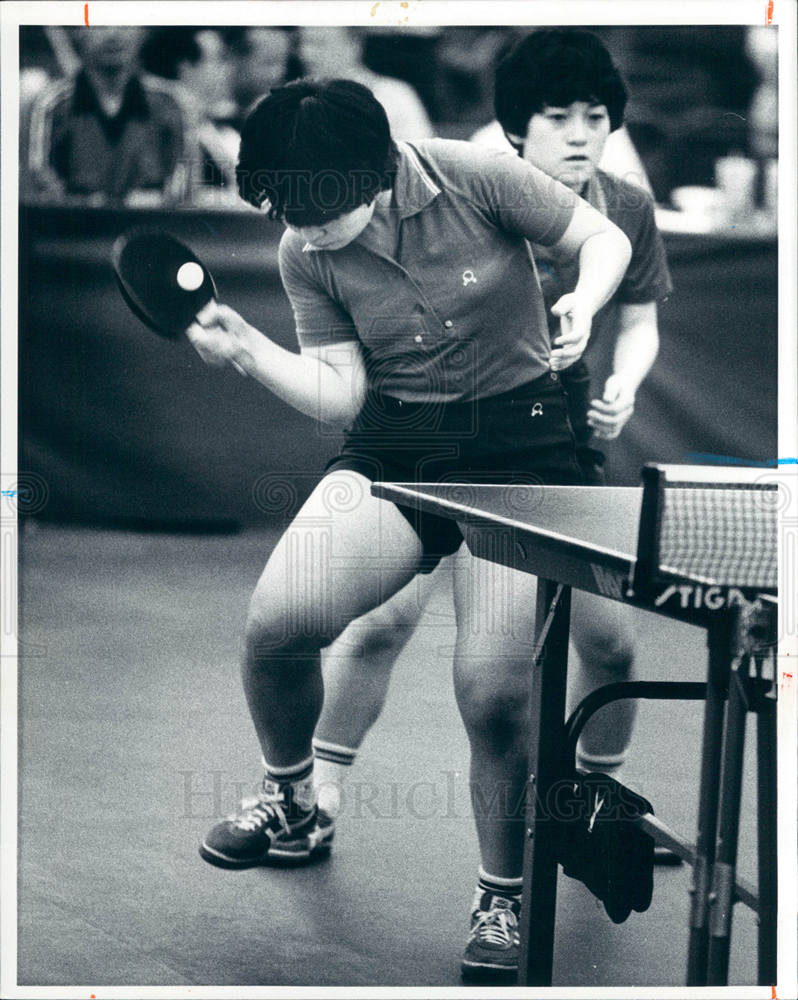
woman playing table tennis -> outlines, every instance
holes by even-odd
[[[244,687],[266,770],[258,801],[209,831],[200,849],[204,859],[223,866],[246,867],[328,848],[333,828],[317,811],[312,779],[312,737],[323,699],[320,653],[351,621],[376,607],[443,556],[455,552],[454,583],[457,636],[454,670],[457,701],[471,744],[471,777],[475,797],[487,802],[501,788],[506,810],[475,810],[483,875],[497,886],[517,884],[523,850],[522,810],[528,740],[526,712],[534,579],[499,567],[481,573],[454,522],[417,513],[370,496],[370,481],[531,481],[580,485],[582,477],[560,372],[579,359],[590,337],[591,320],[619,286],[630,259],[630,242],[620,229],[577,195],[513,153],[493,152],[451,140],[393,143],[384,111],[367,89],[349,80],[299,81],[273,91],[254,108],[243,128],[237,176],[241,197],[286,224],[279,255],[281,276],[295,316],[300,353],[283,350],[228,307],[210,303],[187,333],[195,349],[209,364],[234,364],[302,412],[346,428],[343,447],[269,558],[250,602],[243,669]],[[540,285],[529,260],[528,240],[562,259],[578,258],[578,280],[552,307],[562,326],[552,348]],[[514,922],[518,908],[508,895],[489,895],[487,906]]]
[[[582,358],[562,371],[586,485],[602,485],[604,456],[595,445],[619,435],[633,412],[636,392],[658,353],[657,303],[672,291],[663,242],[656,228],[653,201],[639,191],[641,161],[620,156],[630,140],[616,147],[611,157],[612,175],[602,169],[611,140],[622,129],[627,90],[608,50],[595,34],[579,29],[545,27],[521,38],[497,64],[494,83],[497,120],[471,138],[516,153],[564,183],[614,222],[630,237],[632,258],[621,285],[593,321],[590,340]],[[315,762],[314,774],[321,809],[336,817],[345,801],[344,785],[366,733],[379,716],[385,700],[392,668],[419,620],[444,567],[434,575],[419,577],[379,608],[356,620],[322,655],[326,699],[314,738]],[[602,685],[632,678],[636,643],[622,607],[577,590],[572,595],[571,634],[579,659],[575,700]],[[636,702],[624,699],[608,706],[584,729],[576,762],[583,768],[619,776],[632,735]],[[545,304],[551,306],[577,283],[579,259],[555,260],[545,247],[533,248]],[[552,338],[557,336],[558,319],[548,313]],[[612,368],[603,363],[613,349]],[[590,374],[598,392],[590,393]]]

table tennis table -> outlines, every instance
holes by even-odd
[[[778,485],[766,470],[704,468],[693,466],[646,466],[641,487],[373,483],[373,495],[458,521],[471,554],[538,576],[530,715],[532,742],[529,754],[519,984],[544,986],[552,983],[558,857],[557,824],[541,821],[539,803],[546,801],[548,791],[568,774],[580,730],[594,710],[619,697],[701,698],[704,702],[697,836],[691,844],[651,815],[640,816],[639,824],[659,844],[672,850],[692,866],[686,985],[723,985],[727,982],[733,905],[739,901],[758,912],[758,982],[763,985],[776,983],[776,693],[775,666]],[[706,682],[631,681],[600,688],[585,699],[566,722],[565,713],[571,588],[575,588],[704,628],[709,646]],[[736,869],[746,712],[757,716],[757,759],[758,885],[755,889],[737,877]]]

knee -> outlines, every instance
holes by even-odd
[[[285,603],[257,590],[253,596],[249,606],[244,636],[245,652],[245,662],[251,668],[267,669],[271,665],[290,660],[297,662],[317,652],[328,641],[322,630],[292,611]]]
[[[600,670],[620,681],[628,678],[632,675],[634,660],[634,646],[630,637],[624,633],[604,632],[596,632],[582,638],[576,646],[581,662],[590,669]]]
[[[349,626],[347,633],[364,658],[370,661],[380,658],[403,647],[413,629],[417,623],[418,617],[405,607],[393,607],[389,605],[378,608],[358,619]]]
[[[351,636],[351,646],[357,658],[372,667],[376,663],[380,663],[391,658],[393,654],[398,654],[404,644],[403,637],[391,630],[373,623],[369,623],[358,627],[355,634]],[[344,637],[348,638],[350,633],[346,632]]]
[[[489,745],[494,752],[503,753],[521,744],[526,748],[527,742],[529,685],[527,676],[503,677],[488,670],[476,673],[457,664],[455,670],[455,692],[460,713],[470,738]]]

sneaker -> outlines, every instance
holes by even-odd
[[[462,963],[463,977],[488,976],[513,977],[517,975],[520,953],[520,939],[518,925],[520,902],[500,895],[484,892],[479,903],[479,908],[472,913],[471,929]]]
[[[289,784],[280,784],[264,779],[263,786],[258,796],[243,801],[240,813],[229,817],[212,828],[199,847],[199,853],[204,860],[219,867],[240,868],[271,864],[282,865],[302,864],[329,853],[334,834],[334,821],[314,804],[302,809],[294,800],[294,788]]]

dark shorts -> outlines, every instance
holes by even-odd
[[[342,451],[326,465],[326,472],[343,469],[356,471],[372,481],[401,482],[457,482],[511,484],[594,485],[600,483],[601,469],[580,444],[572,422],[572,413],[587,426],[580,411],[588,388],[566,391],[561,376],[549,373],[506,393],[467,403],[409,403],[373,392],[369,394],[354,425],[347,431]],[[456,521],[397,505],[422,541],[424,555],[421,572],[430,572],[441,558],[457,550],[463,539]],[[587,465],[580,465],[580,454]]]
[[[583,473],[585,485],[605,485],[604,466],[606,457],[602,451],[594,447],[595,440],[592,429],[587,422],[587,414],[592,396],[590,388],[590,377],[587,366],[584,361],[580,360],[560,373],[561,382],[567,394],[569,414],[576,441],[577,458]]]

